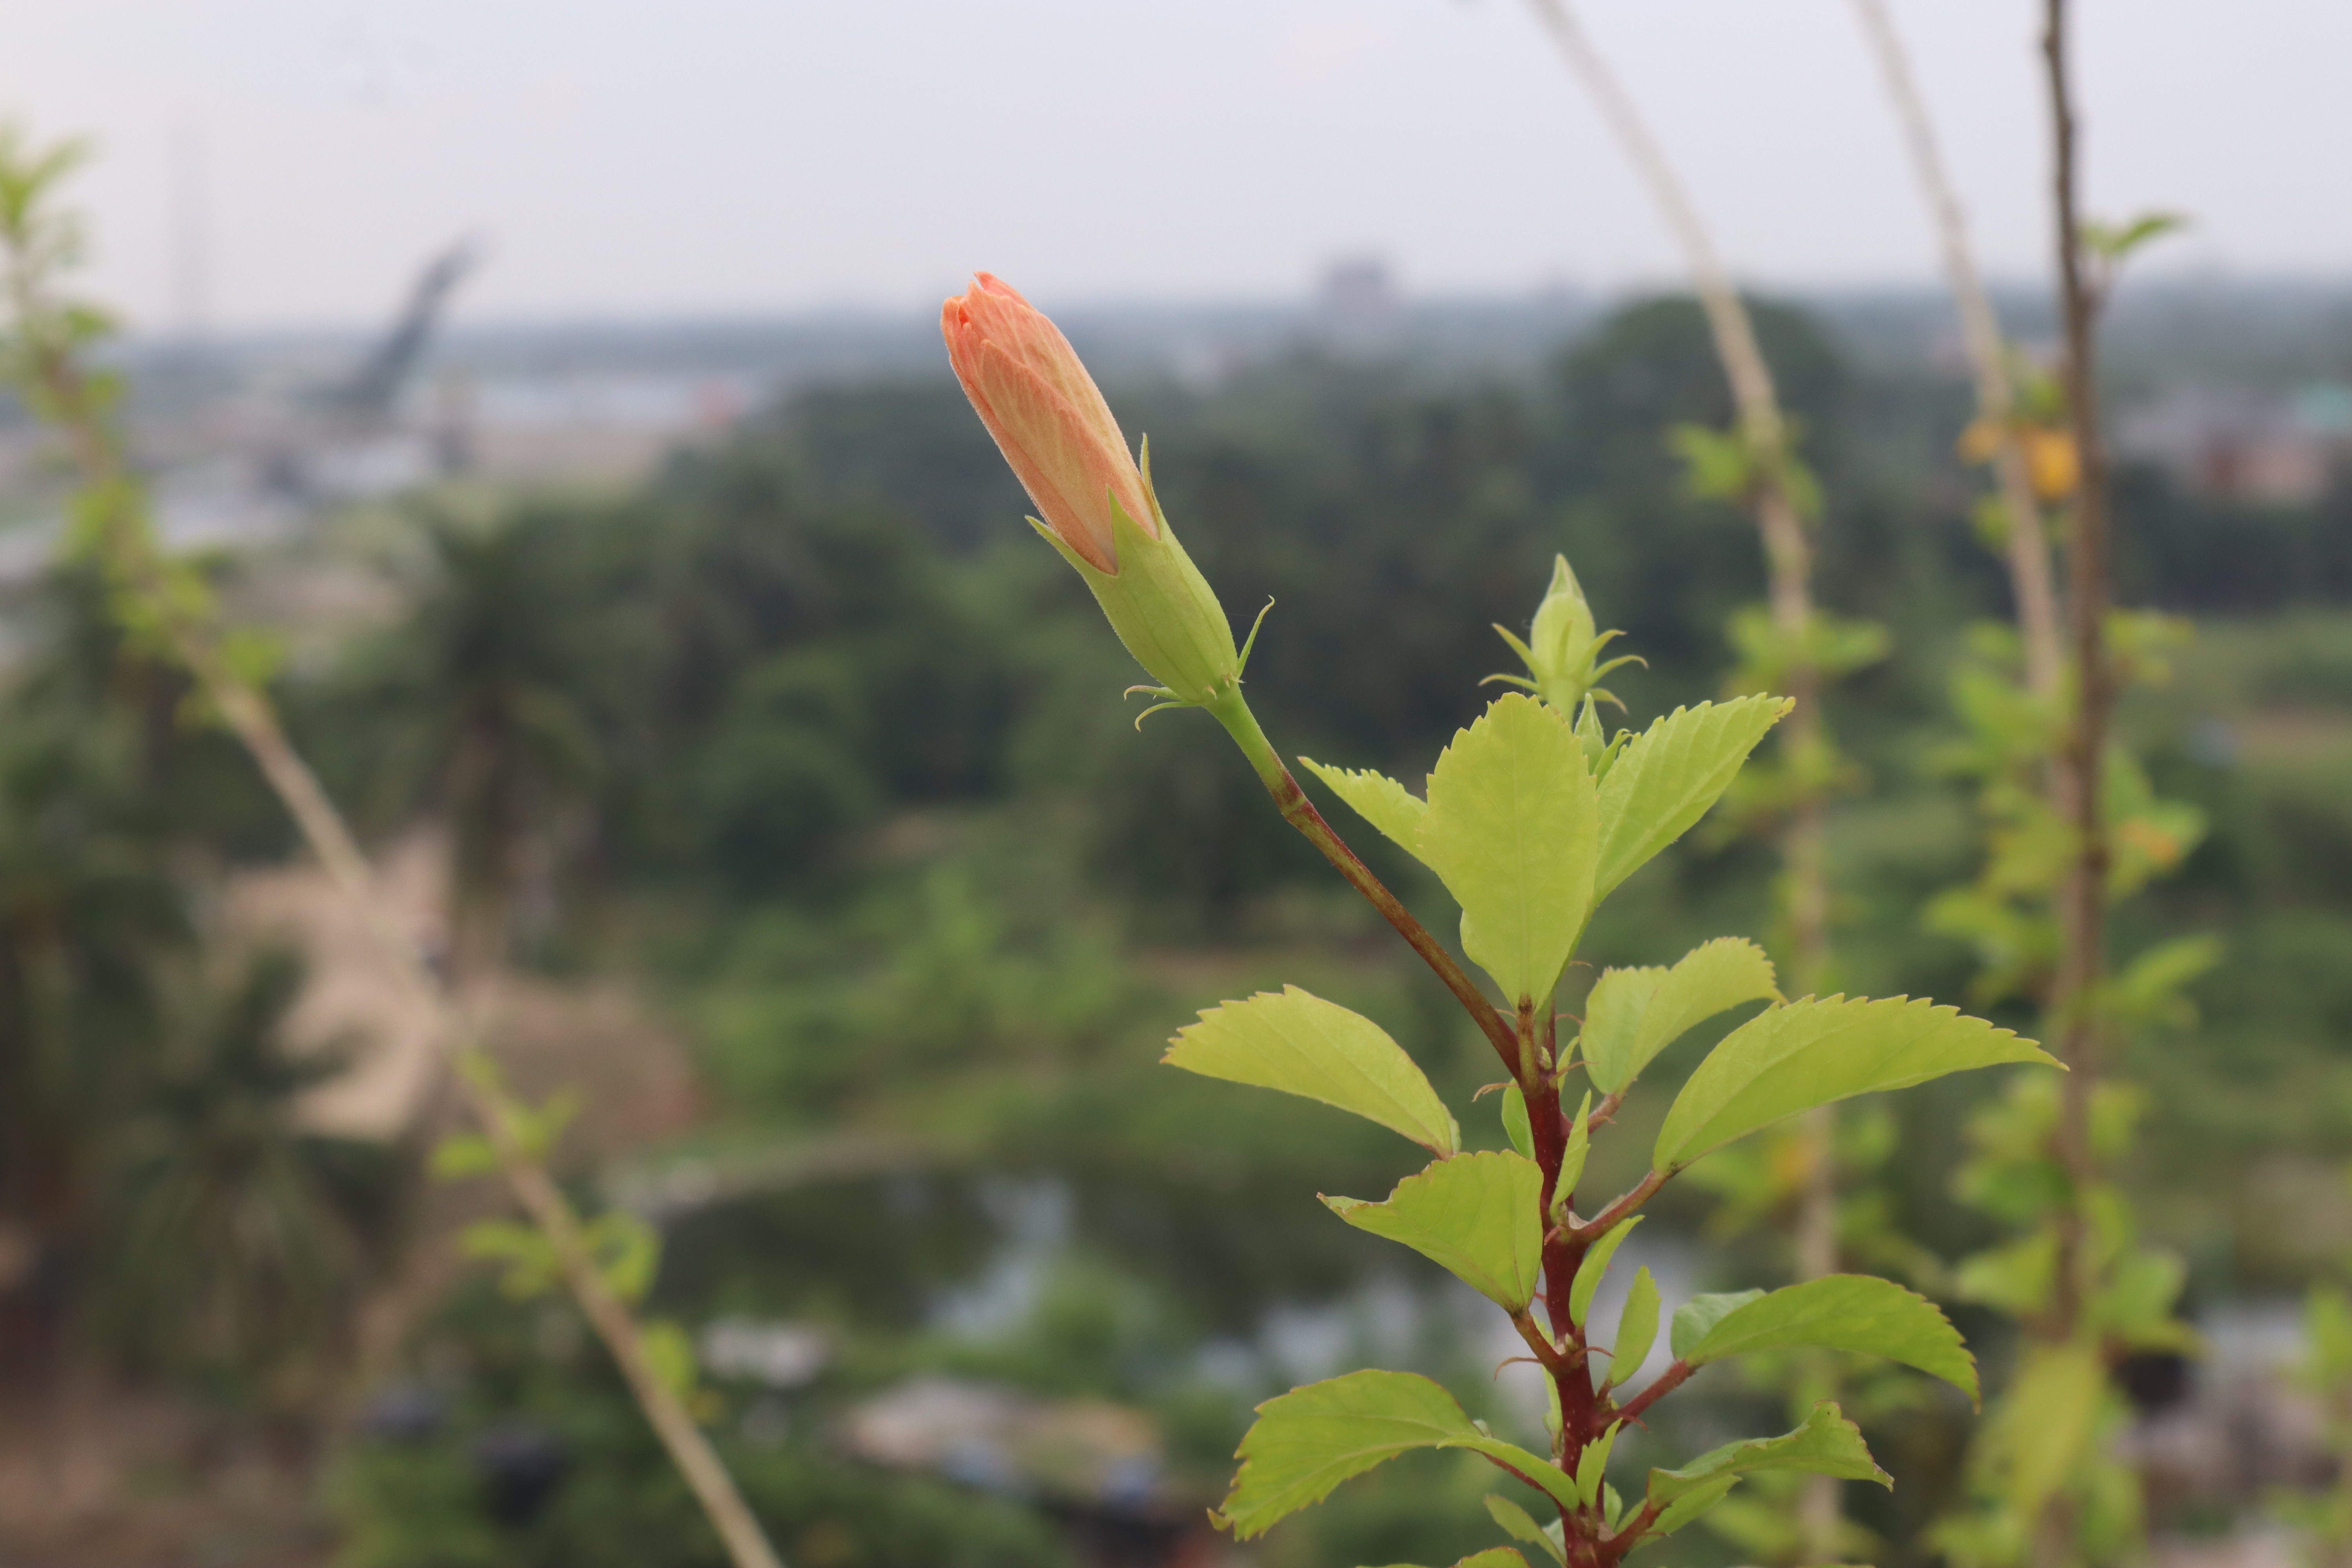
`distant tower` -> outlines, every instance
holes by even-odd
[[[1349,348],[1375,348],[1386,345],[1396,337],[1399,314],[1398,292],[1390,268],[1383,258],[1370,256],[1343,258],[1328,268],[1316,298],[1315,315],[1318,334],[1336,346]]]

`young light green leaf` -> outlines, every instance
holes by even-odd
[[[2309,1349],[2305,1363],[2306,1371],[2334,1385],[2352,1371],[2352,1300],[2338,1287],[2323,1283],[2313,1287],[2306,1296],[2303,1318],[2304,1339]]]
[[[1291,985],[1277,994],[1267,992],[1207,1010],[1174,1037],[1162,1061],[1202,1076],[1267,1088],[1322,1101],[1383,1125],[1444,1156],[1460,1149],[1459,1127],[1419,1068],[1396,1042],[1370,1020]]]
[[[2006,1500],[2022,1517],[2034,1517],[2066,1479],[2074,1475],[2093,1438],[2107,1381],[2096,1346],[2075,1343],[2030,1348],[2015,1372],[2006,1398],[2000,1403],[1986,1436]]]
[[[1494,978],[1508,1002],[1549,997],[1591,913],[1598,828],[1596,795],[1580,745],[1562,715],[1536,700],[1514,692],[1498,699],[1470,729],[1458,732],[1431,774],[1429,802],[1420,826],[1419,849],[1462,908],[1464,951]]]
[[[1494,1547],[1477,1552],[1458,1561],[1453,1568],[1528,1568],[1525,1559],[1517,1550],[1507,1547]],[[1391,1565],[1391,1568],[1414,1568],[1414,1565]]]
[[[1722,795],[1761,737],[1794,705],[1790,699],[1758,695],[1681,710],[1656,721],[1617,756],[1600,789],[1601,851],[1593,889],[1596,901],[1688,829]]]
[[[1599,1437],[1587,1445],[1580,1457],[1576,1471],[1576,1481],[1579,1491],[1589,1500],[1601,1498],[1605,1485],[1606,1467],[1615,1441],[1622,1429],[1622,1423],[1612,1423]]]
[[[1888,1280],[1870,1276],[1832,1275],[1775,1290],[1727,1311],[1688,1348],[1676,1347],[1679,1357],[1696,1365],[1750,1352],[1802,1346],[1835,1349],[1886,1357],[1951,1383],[1978,1402],[1978,1371],[1957,1330],[1936,1304]]]
[[[1492,1151],[1442,1160],[1400,1182],[1383,1204],[1328,1195],[1323,1201],[1351,1226],[1403,1244],[1431,1258],[1511,1312],[1528,1306],[1540,1282],[1540,1169],[1532,1160],[1512,1152]]]
[[[1576,731],[1589,767],[1594,772],[1597,781],[1601,773],[1601,764],[1608,748],[1607,737],[1598,713],[1596,700],[1588,695],[1580,707],[1576,725]]]
[[[436,1180],[455,1180],[492,1173],[498,1169],[499,1161],[494,1148],[487,1138],[478,1133],[459,1131],[444,1138],[433,1150],[428,1167],[430,1174]]]
[[[1580,1265],[1570,1290],[1570,1314],[1572,1321],[1582,1327],[1592,1298],[1614,1252],[1633,1229],[1644,1216],[1636,1215],[1620,1223],[1591,1245]]]
[[[1515,1083],[1505,1086],[1501,1116],[1506,1133],[1513,1148],[1525,1158],[1535,1158],[1530,1121],[1524,1096],[1518,1086]]]
[[[1687,1300],[1673,1316],[1670,1332],[1670,1348],[1675,1358],[1688,1360],[1689,1353],[1725,1316],[1762,1298],[1767,1293],[1759,1288],[1735,1292],[1701,1294]]]
[[[1589,1121],[1592,1100],[1591,1092],[1588,1089],[1570,1124],[1556,1184],[1552,1205],[1552,1217],[1555,1223],[1566,1215],[1589,1157],[1591,1131]]]
[[[1569,1508],[1578,1505],[1572,1482],[1549,1461],[1480,1431],[1444,1388],[1424,1376],[1381,1370],[1364,1370],[1292,1390],[1257,1406],[1257,1417],[1240,1446],[1241,1468],[1215,1519],[1244,1541],[1263,1533],[1280,1519],[1319,1501],[1341,1482],[1414,1448],[1465,1448],[1480,1454],[1535,1484]]]
[[[1891,1488],[1893,1480],[1874,1463],[1855,1425],[1845,1419],[1836,1403],[1820,1403],[1800,1427],[1777,1437],[1742,1440],[1723,1446],[1675,1470],[1653,1469],[1649,1476],[1647,1500],[1664,1508],[1722,1479],[1769,1469],[1795,1469],[1848,1479],[1873,1480]]]
[[[1876,1000],[1834,996],[1826,1000],[1809,998],[1768,1010],[1727,1036],[1694,1071],[1666,1115],[1654,1151],[1654,1170],[1668,1175],[1717,1147],[1800,1111],[1860,1094],[1904,1088],[1956,1071],[2023,1061],[2058,1066],[2036,1043],[1949,1007],[1902,997]]]
[[[1660,1295],[1649,1270],[1643,1266],[1637,1272],[1622,1311],[1616,1336],[1611,1346],[1611,1363],[1604,1387],[1621,1384],[1636,1373],[1646,1360],[1654,1342],[1660,1317]]]
[[[1740,1482],[1737,1474],[1725,1476],[1685,1493],[1661,1512],[1644,1535],[1664,1535],[1672,1533],[1698,1517],[1719,1501]]]
[[[1662,965],[1604,969],[1588,994],[1584,1005],[1584,1020],[1577,1047],[1592,1085],[1603,1093],[1618,1091],[1629,1084],[1640,1068],[1632,1060],[1643,1018],[1669,971]]]
[[[1517,1540],[1537,1545],[1559,1563],[1565,1563],[1565,1552],[1517,1503],[1498,1494],[1489,1494],[1483,1500],[1486,1510],[1497,1524]]]
[[[1419,858],[1419,831],[1426,804],[1396,781],[1371,770],[1347,770],[1329,766],[1303,756],[1297,760],[1381,834]]]
[[[625,1209],[612,1209],[601,1214],[583,1226],[583,1237],[607,1287],[622,1301],[635,1305],[650,1289],[658,1268],[662,1243],[661,1233],[639,1215]]]
[[[1699,945],[1670,969],[1653,967],[1604,971],[1588,999],[1581,1049],[1592,1083],[1604,1093],[1624,1090],[1662,1050],[1704,1019],[1743,1003],[1779,998],[1774,965],[1759,947],[1743,938],[1722,938]]]
[[[688,1331],[672,1319],[651,1319],[640,1325],[640,1350],[656,1378],[680,1399],[691,1399],[698,1386],[699,1365],[694,1342]]]

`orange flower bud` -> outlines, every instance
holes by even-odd
[[[1212,708],[1236,699],[1243,668],[1229,623],[1213,594],[1173,534],[1151,489],[1147,460],[1139,468],[1101,395],[1061,332],[1012,288],[984,272],[965,294],[944,303],[941,325],[951,362],[967,395],[1044,517],[1032,520],[1087,584],[1122,642],[1175,703]]]
[[[1118,569],[1110,507],[1113,500],[1147,535],[1159,532],[1138,468],[1108,405],[1062,332],[1013,288],[983,271],[965,294],[944,302],[941,324],[951,363],[968,397],[1056,538],[1100,572],[1115,574]]]

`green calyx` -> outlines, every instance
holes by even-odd
[[[1034,517],[1030,521],[1087,583],[1125,647],[1160,685],[1141,689],[1176,706],[1209,706],[1238,690],[1244,660],[1221,603],[1173,533],[1151,486],[1147,444],[1142,469],[1144,489],[1154,514],[1159,537],[1154,538],[1111,499],[1117,572],[1107,574],[1094,568]]]
[[[1543,702],[1573,719],[1588,697],[1617,704],[1615,696],[1596,684],[1604,675],[1624,664],[1642,662],[1635,655],[1600,662],[1601,650],[1622,633],[1599,630],[1584,594],[1564,555],[1556,555],[1552,580],[1534,618],[1528,641],[1497,624],[1496,629],[1527,665],[1528,676],[1495,675],[1486,680],[1517,686],[1535,693]]]

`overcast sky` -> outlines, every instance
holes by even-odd
[[[171,326],[197,301],[215,326],[369,321],[384,313],[422,256],[462,232],[484,237],[494,257],[464,301],[473,319],[927,306],[974,267],[1000,271],[1043,302],[1294,296],[1338,256],[1382,256],[1412,292],[1513,291],[1673,275],[1675,255],[1620,156],[1517,0],[0,0],[0,112],[46,132],[92,132],[102,158],[79,188],[94,221],[97,289],[143,325]],[[2248,272],[2351,273],[2352,8],[2337,0],[2084,0],[2082,28],[2091,205],[2112,216],[2163,205],[2199,220],[2168,265]],[[1585,15],[1677,159],[1736,270],[1766,282],[1885,281],[1930,276],[1930,237],[1846,0],[1584,0]],[[1916,57],[1990,267],[2013,276],[2041,269],[2045,165],[2031,0],[1891,0]]]

